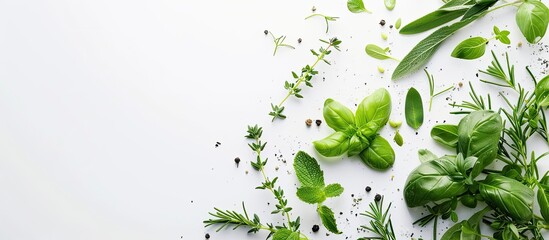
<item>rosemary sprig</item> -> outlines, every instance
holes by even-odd
[[[328,33],[329,29],[329,22],[331,21],[335,21],[340,17],[326,16],[328,15],[319,14],[315,13],[305,18],[305,20],[316,16],[324,18],[326,25],[326,33]]]
[[[376,201],[369,204],[370,209],[371,210],[360,214],[371,219],[368,226],[362,226],[360,227],[371,232],[377,235],[376,237],[367,237],[359,238],[359,240],[369,240],[373,239],[392,240],[396,240],[396,237],[393,228],[391,217],[389,213],[390,208],[392,204],[391,202],[385,210],[383,207],[383,196],[380,201]]]
[[[505,83],[500,83],[492,81],[481,79],[480,81],[485,83],[494,85],[502,87],[508,87],[516,90],[516,84],[514,70],[514,66],[509,64],[509,57],[507,53],[505,54],[506,58],[506,62],[507,72],[502,66],[496,56],[493,50],[492,52],[493,60],[487,70],[480,70],[480,72],[491,76],[504,82]]]
[[[424,69],[425,74],[426,73],[429,83],[430,94],[429,107],[429,111],[431,111],[433,98],[446,92],[454,88],[451,86],[442,90],[437,93],[435,93],[435,81],[434,76],[427,71],[427,69]]]
[[[464,101],[460,104],[456,104],[455,102],[451,104],[449,104],[453,107],[457,107],[467,109],[465,110],[451,112],[451,114],[468,114],[474,111],[481,110],[491,110],[491,98],[489,94],[487,94],[486,100],[486,102],[484,97],[476,93],[472,84],[469,81],[469,84],[471,91],[469,95],[472,101]]]
[[[285,43],[284,42],[286,38],[286,36],[282,35],[279,37],[275,37],[275,35],[271,32],[269,30],[269,33],[272,37],[275,45],[274,49],[273,56],[275,56],[279,47],[289,47],[287,48],[296,49],[293,46]]]
[[[230,226],[230,225],[235,227],[231,228],[234,230],[242,226],[246,226],[250,228],[249,233],[255,233],[261,230],[268,230],[274,233],[275,229],[271,226],[266,226],[262,225],[259,218],[257,214],[254,214],[253,219],[250,219],[247,212],[245,207],[244,202],[242,202],[243,214],[237,213],[236,211],[222,210],[214,207],[215,213],[208,213],[215,219],[211,219],[203,221],[206,227],[219,224],[222,225],[215,231],[219,231]]]
[[[301,94],[302,89],[298,87],[303,83],[309,87],[313,86],[311,82],[314,75],[319,73],[314,69],[320,61],[324,62],[329,65],[331,63],[324,58],[332,52],[331,47],[339,51],[339,46],[342,41],[336,38],[332,38],[328,40],[319,40],[324,43],[327,44],[327,48],[321,47],[318,52],[312,49],[310,51],[316,58],[315,62],[311,65],[307,65],[302,68],[300,75],[295,72],[291,72],[294,79],[294,83],[285,80],[284,87],[288,92],[286,95],[278,105],[271,104],[272,111],[268,114],[273,117],[272,120],[273,121],[277,118],[281,119],[285,119],[286,117],[283,113],[285,108],[283,105],[289,97],[293,95],[297,98],[304,98]]]

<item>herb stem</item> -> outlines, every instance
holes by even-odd
[[[436,216],[434,220],[433,236],[433,240],[436,240],[437,238],[437,228],[438,216]]]
[[[486,14],[492,12],[501,8],[502,8],[513,5],[523,2],[522,0],[516,0],[518,1],[511,2],[497,6],[498,7],[494,7],[494,8],[487,11]]]

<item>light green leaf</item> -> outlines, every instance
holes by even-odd
[[[480,194],[490,206],[497,207],[499,210],[508,215],[515,220],[520,221],[527,221],[531,220],[533,213],[532,207],[534,199],[534,194],[533,190],[514,179],[508,178],[498,174],[489,174],[485,180],[479,183],[479,192]]]
[[[408,125],[416,130],[423,124],[423,105],[420,93],[413,87],[409,89],[409,90],[406,96],[405,107],[405,113],[406,121]]]
[[[273,235],[273,240],[300,240],[300,234],[296,232],[291,231],[287,229],[278,229]]]
[[[319,214],[323,224],[329,231],[336,234],[342,233],[338,230],[337,225],[334,214],[332,210],[326,206],[322,205],[324,206],[320,206],[317,210],[318,214]]]
[[[336,131],[343,131],[349,128],[353,128],[355,125],[355,118],[353,112],[349,109],[340,103],[332,99],[328,99],[324,102],[323,115],[325,120],[328,126],[329,126]]]
[[[402,135],[400,134],[398,130],[397,130],[395,134],[394,139],[393,139],[397,145],[402,146],[404,142],[403,139]]]
[[[547,28],[549,24],[549,10],[546,5],[540,1],[534,0],[528,0],[521,4],[518,9],[516,15],[516,21],[519,28],[529,43],[536,43],[540,41],[544,36],[546,32]]]
[[[370,145],[369,140],[365,137],[364,137],[362,133],[358,132],[350,138],[349,149],[347,153],[348,157],[354,156],[358,154],[368,147]]]
[[[330,184],[325,187],[324,190],[326,197],[336,197],[342,194],[344,190],[344,189],[340,184],[336,183],[334,184]]]
[[[347,7],[350,12],[355,13],[359,13],[363,12],[370,13],[370,11],[366,9],[364,5],[363,0],[348,0],[347,3]]]
[[[437,142],[444,145],[452,148],[456,148],[457,147],[458,139],[458,127],[457,125],[445,124],[439,124],[441,125],[436,125],[431,131],[431,137]]]
[[[389,93],[386,89],[380,88],[373,93],[362,101],[357,108],[355,117],[356,119],[356,124],[359,129],[363,127],[367,124],[371,122],[375,123],[378,127],[382,127],[387,123],[391,113],[391,98]],[[365,134],[365,136],[371,136],[366,134]],[[377,132],[377,129],[374,131]]]
[[[296,155],[294,159],[294,168],[298,179],[302,186],[322,188],[325,186],[323,171],[321,170],[319,165],[315,159],[303,151],[299,151]]]
[[[301,201],[311,204],[321,203],[325,201],[327,196],[326,195],[323,189],[318,187],[313,187],[303,186],[299,188],[298,187],[296,194]]]
[[[334,157],[339,156],[345,153],[349,148],[349,143],[350,137],[345,134],[346,133],[340,132],[335,132],[324,139],[312,142],[318,153],[326,157]]]
[[[387,47],[388,48],[382,48],[374,44],[368,44],[367,46],[366,44],[365,50],[367,54],[368,55],[372,57],[380,60],[393,59],[398,61],[399,60],[392,57],[392,56],[388,54],[389,50],[391,50]]]
[[[414,34],[426,31],[437,27],[447,23],[463,15],[470,7],[476,0],[452,0],[447,3],[437,10],[426,15],[410,23],[403,27],[400,31],[401,34]]]
[[[484,55],[486,47],[486,44],[488,40],[482,37],[474,37],[465,40],[458,44],[453,51],[451,55],[453,57],[463,59],[467,59],[469,60],[478,58]]]
[[[418,152],[418,156],[421,163],[424,163],[429,161],[434,160],[438,158],[435,154],[430,151],[426,149],[419,149]]]
[[[396,4],[396,0],[384,0],[385,7],[389,10],[393,10]]]
[[[548,75],[538,82],[535,88],[536,101],[538,105],[542,107],[546,107],[549,106],[549,75]]]
[[[378,135],[371,143],[369,148],[360,153],[361,160],[367,165],[375,169],[383,170],[390,168],[394,164],[395,156],[394,151],[388,141],[382,137]]]
[[[400,29],[402,22],[401,18],[397,19],[397,20],[395,24],[395,27],[397,30]]]

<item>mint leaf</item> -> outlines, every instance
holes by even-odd
[[[315,187],[321,188],[325,186],[323,172],[315,159],[303,151],[299,151],[296,156],[294,160],[294,167],[298,179],[302,185],[302,186]]]
[[[326,195],[323,189],[322,189],[318,187],[313,187],[303,186],[298,189],[296,193],[300,200],[304,202],[312,204],[321,203],[325,201],[327,196]]]
[[[300,234],[296,232],[291,231],[287,229],[278,229],[273,235],[273,240],[299,240]]]
[[[317,211],[321,218],[323,225],[331,232],[337,234],[342,233],[338,230],[337,225],[334,214],[332,210],[326,206],[322,205],[317,210]]]
[[[334,184],[330,184],[324,188],[324,192],[326,197],[336,197],[342,194],[344,190],[344,189],[340,184],[336,183]]]

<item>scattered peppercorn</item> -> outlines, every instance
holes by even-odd
[[[376,194],[374,199],[377,203],[378,202],[381,200],[381,195],[380,194]]]
[[[315,12],[316,11],[316,7],[314,5],[312,8],[312,12]]]
[[[268,30],[264,30],[264,34],[266,35],[270,32]]]
[[[392,29],[393,27],[393,25],[391,25],[388,27]]]
[[[307,126],[311,126],[312,122],[312,120],[311,119],[307,119],[305,122]]]
[[[240,158],[238,157],[237,156],[234,160],[237,166],[237,168],[240,162]]]
[[[365,188],[366,192],[370,192],[371,191],[371,187],[369,186],[368,186]]]
[[[315,122],[317,126],[320,126],[322,122],[320,119],[317,119]]]
[[[382,27],[383,26],[386,24],[386,21],[382,19],[379,23]]]
[[[302,38],[298,38],[297,42],[298,40],[298,43],[300,43],[302,42]]]
[[[462,81],[461,83],[460,81],[458,84],[459,87],[462,87],[463,85]]]
[[[210,237],[210,236],[207,232],[205,235],[206,240],[207,239],[211,238]]]
[[[312,230],[314,232],[318,232],[319,230],[319,225],[315,225],[317,224],[313,225]]]

